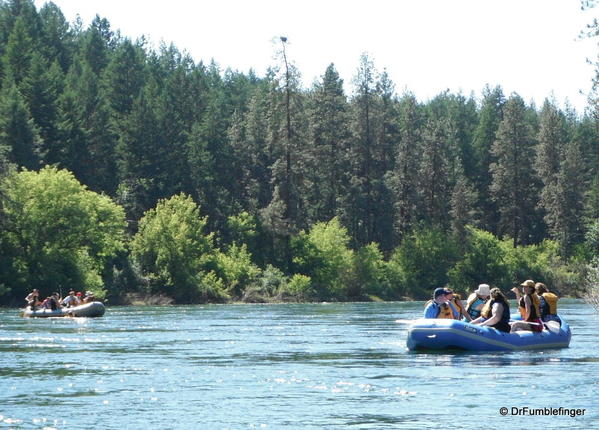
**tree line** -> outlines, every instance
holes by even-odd
[[[264,76],[220,69],[217,63],[198,63],[171,44],[152,49],[143,37],[134,41],[113,30],[108,20],[97,16],[87,28],[78,20],[69,24],[58,7],[50,2],[37,10],[31,0],[0,1],[0,167],[3,178],[0,217],[0,292],[12,300],[34,285],[43,288],[85,286],[119,301],[128,293],[161,294],[182,302],[237,299],[262,301],[271,299],[334,300],[423,298],[436,286],[449,284],[462,292],[480,281],[506,286],[532,274],[572,294],[579,293],[586,266],[599,251],[599,124],[594,103],[582,114],[549,98],[539,108],[516,94],[505,95],[500,86],[486,86],[479,97],[443,92],[424,103],[409,91],[399,95],[386,71],[380,72],[367,54],[361,57],[349,91],[332,63],[308,89],[302,85],[300,71],[286,58],[286,41],[281,39],[279,58]],[[81,195],[81,202],[68,198],[67,184]],[[56,216],[42,209],[46,202],[56,206]]]

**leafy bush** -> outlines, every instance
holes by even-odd
[[[102,273],[110,259],[124,249],[125,215],[123,209],[107,197],[88,190],[76,180],[72,173],[52,167],[46,167],[37,172],[25,170],[8,176],[2,184],[4,226],[0,234],[3,264],[0,268],[0,277],[6,286],[3,291],[13,298],[23,297],[28,289],[37,288],[44,292],[60,291],[65,292],[69,289],[91,290],[100,298],[104,296]]]
[[[599,257],[595,257],[587,266],[586,271],[586,277],[584,298],[586,302],[593,306],[599,312]]]
[[[376,243],[372,243],[361,248],[354,254],[353,271],[348,294],[350,298],[359,299],[365,298],[372,299],[396,297],[393,292],[389,287],[386,270],[387,266],[384,260],[383,255]]]
[[[215,251],[213,247],[213,234],[203,234],[207,221],[206,217],[200,217],[199,208],[188,195],[179,194],[167,200],[160,200],[155,209],[148,210],[139,222],[139,229],[131,243],[132,256],[140,266],[143,275],[151,280],[151,294],[167,294],[179,302],[193,302],[199,297],[221,299],[225,286],[206,274],[215,267]]]
[[[509,240],[505,240],[501,242],[506,254],[508,263],[510,269],[511,283],[518,284],[527,279],[531,279],[537,282],[543,282],[551,289],[561,294],[576,295],[580,294],[581,281],[580,276],[571,269],[575,266],[570,266],[560,257],[558,241],[546,240],[537,245],[522,246],[514,248]]]
[[[286,300],[292,299],[298,301],[304,301],[313,297],[314,292],[311,286],[311,278],[308,276],[300,274],[294,274],[291,278],[288,283],[284,284],[279,291],[279,297]]]
[[[392,255],[388,263],[390,281],[398,288],[397,292],[401,295],[413,298],[425,298],[430,296],[434,288],[445,285],[449,282],[448,271],[459,258],[458,246],[452,236],[434,228],[415,229],[410,235],[406,237]]]
[[[198,278],[196,291],[201,301],[219,301],[221,302],[230,299],[230,297],[226,290],[224,282],[214,271],[211,271],[207,273],[200,272],[197,276]]]
[[[257,282],[260,274],[260,269],[252,263],[250,254],[245,244],[240,246],[236,244],[232,244],[225,254],[220,252],[216,254],[216,263],[218,273],[225,283],[228,294],[234,297],[241,297],[247,287]]]
[[[293,239],[294,256],[293,260],[298,272],[310,277],[312,281],[312,286],[319,297],[325,299],[342,299],[348,297],[347,286],[350,281],[353,259],[353,251],[347,247],[350,239],[346,229],[340,223],[337,218],[333,218],[330,222],[316,223],[309,232],[302,232]]]
[[[506,287],[510,285],[512,278],[510,272],[510,266],[507,260],[506,251],[502,246],[502,242],[491,233],[469,226],[466,229],[467,241],[464,253],[461,259],[449,270],[448,274],[451,287],[457,290],[465,293],[470,292],[479,284],[484,283],[499,287]]]

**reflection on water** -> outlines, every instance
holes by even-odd
[[[551,429],[589,427],[598,417],[595,396],[599,382],[599,342],[595,334],[599,318],[581,301],[565,300],[559,304],[574,333],[570,349],[493,353],[442,352],[412,353],[405,348],[406,324],[395,323],[421,315],[423,303],[234,305],[109,308],[103,319],[22,319],[15,310],[0,310],[0,428],[130,429],[145,428],[374,428],[438,428],[440,422],[456,422],[456,417],[476,417],[457,421],[456,428],[480,428],[480,419],[509,428],[543,426]],[[586,408],[585,416],[500,416],[499,407],[539,407]]]

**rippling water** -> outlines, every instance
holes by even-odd
[[[31,429],[234,429],[257,428],[455,429],[502,428],[595,428],[599,415],[599,341],[596,334],[599,316],[581,301],[562,300],[559,308],[574,330],[570,349],[499,353],[410,353],[405,348],[406,327],[394,321],[421,316],[423,303],[376,303],[188,306],[174,307],[109,307],[104,318],[92,319],[25,319],[15,310],[0,310],[0,428]],[[512,408],[585,408],[582,416],[511,416]],[[499,413],[500,407],[508,407],[508,417]]]

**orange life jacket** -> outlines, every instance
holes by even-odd
[[[541,295],[549,306],[549,314],[556,315],[557,313],[557,306],[558,296],[553,293],[549,292],[546,292]]]

